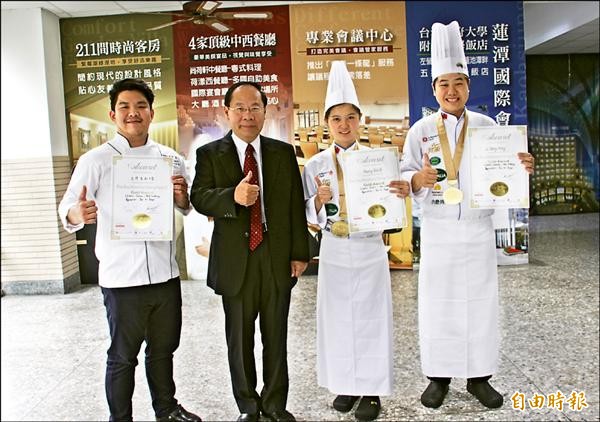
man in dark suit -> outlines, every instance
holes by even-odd
[[[270,421],[295,420],[293,415],[286,410],[288,387],[287,350],[287,322],[292,288],[306,267],[308,260],[308,235],[305,215],[302,184],[293,145],[259,135],[264,125],[267,98],[257,83],[241,82],[231,86],[226,93],[224,110],[232,129],[224,138],[198,148],[196,170],[191,192],[191,201],[196,211],[215,219],[210,251],[207,283],[222,298],[225,315],[229,363],[234,396],[241,414],[237,421],[257,421],[261,411]],[[263,349],[263,388],[259,395],[256,391],[257,380],[254,356],[254,330],[256,318],[259,314]]]

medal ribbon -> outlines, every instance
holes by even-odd
[[[451,155],[449,143],[441,112],[437,119],[437,128],[443,155],[444,161],[448,176],[448,184],[453,185],[457,183],[458,170],[460,165],[464,148],[464,143],[468,121],[466,110],[464,116],[464,122],[459,136],[458,143],[456,144],[454,156]]]
[[[333,157],[333,161],[335,165],[336,169],[338,185],[340,210],[339,213],[340,218],[344,220],[346,219],[347,209],[346,211],[345,190],[343,180],[343,173],[341,168],[337,160],[336,147],[335,143],[333,143],[330,148]],[[358,150],[358,142],[355,142],[353,150]]]

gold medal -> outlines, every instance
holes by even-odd
[[[349,227],[347,222],[342,220],[341,220],[334,222],[331,226],[331,232],[334,236],[339,237],[348,237],[349,233]]]
[[[459,189],[454,186],[457,185],[457,180],[448,180],[449,187],[443,192],[444,203],[452,205],[458,204],[462,201],[463,197],[463,192]]]
[[[136,228],[141,229],[145,228],[149,226],[152,220],[152,216],[142,213],[133,216],[132,221],[133,219],[133,226]]]
[[[507,184],[503,182],[494,182],[490,187],[490,191],[494,196],[498,196],[498,197],[506,195],[508,192],[509,188]]]
[[[375,219],[383,217],[386,213],[386,210],[384,206],[379,204],[376,204],[371,206],[368,210],[368,214],[370,217]]]

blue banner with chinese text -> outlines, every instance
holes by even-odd
[[[526,74],[524,48],[523,8],[522,1],[456,1],[450,2],[406,1],[406,17],[410,119],[411,124],[439,108],[432,93],[430,72],[431,68],[430,55],[431,25],[436,22],[448,24],[454,20],[459,22],[471,81],[470,96],[467,106],[470,110],[485,114],[496,120],[498,124],[527,125]]]

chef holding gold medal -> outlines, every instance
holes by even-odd
[[[323,233],[319,254],[317,306],[317,376],[319,385],[337,395],[332,406],[340,412],[350,412],[358,400],[355,414],[357,420],[375,420],[380,412],[380,396],[392,395],[393,377],[393,358],[392,295],[388,259],[381,231],[350,233],[344,188],[344,164],[340,158],[345,152],[367,148],[358,144],[361,110],[351,77],[343,61],[332,61],[325,103],[325,117],[332,139],[331,147],[312,157],[304,166],[303,177],[307,222],[321,226]],[[397,180],[389,183],[389,192],[398,196],[398,201],[403,201],[409,192],[409,182]],[[385,212],[379,207],[373,207],[370,211],[375,217]]]
[[[411,181],[412,198],[421,205],[423,217],[421,223],[421,254],[418,295],[420,350],[423,374],[429,379],[429,384],[421,396],[421,402],[425,407],[436,408],[443,403],[452,377],[467,378],[467,391],[473,395],[487,408],[502,407],[504,397],[487,382],[497,369],[499,352],[498,289],[494,230],[492,222],[493,209],[472,209],[468,206],[470,173],[468,156],[469,140],[464,138],[468,127],[491,126],[497,124],[489,117],[466,109],[465,105],[469,97],[469,76],[458,22],[454,21],[448,25],[434,22],[431,34],[431,72],[433,93],[440,107],[439,111],[417,121],[408,132],[401,166],[402,178]],[[530,153],[518,153],[518,158],[529,174],[533,172],[534,160]]]

